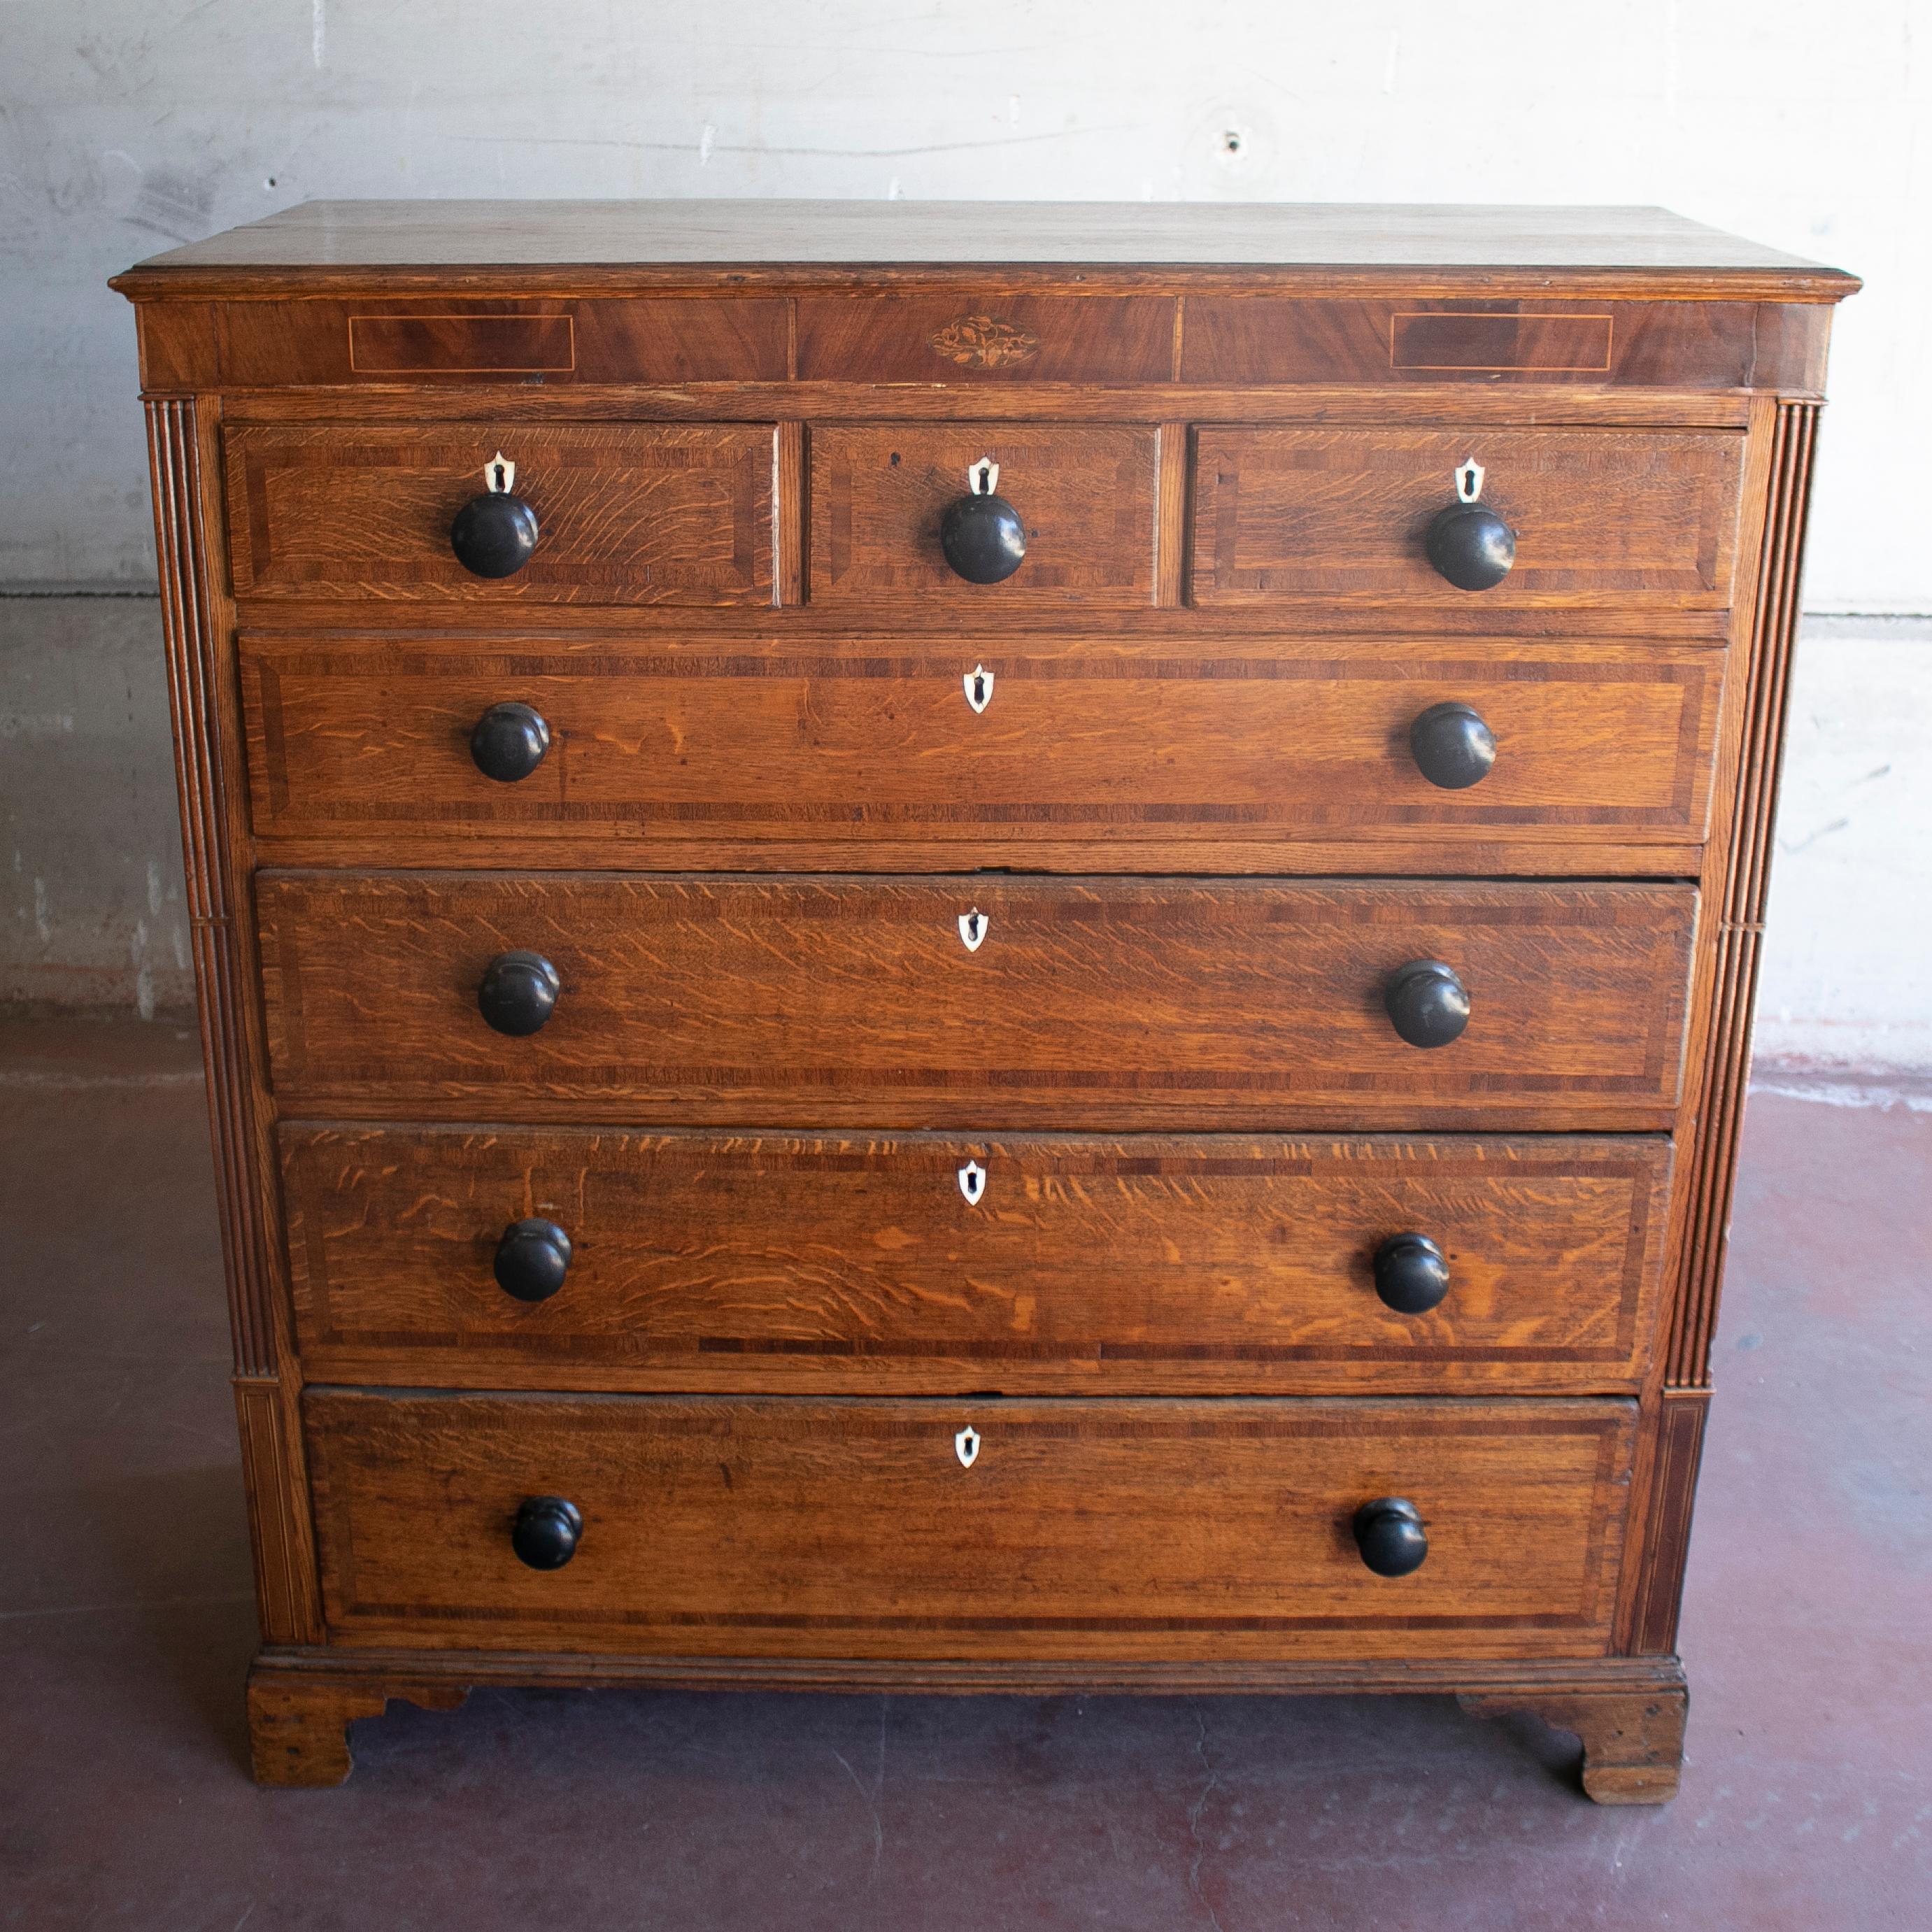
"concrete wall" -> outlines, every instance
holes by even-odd
[[[1928,950],[1926,761],[1910,741],[1932,704],[1932,603],[1921,452],[1932,445],[1927,316],[1932,316],[1932,143],[1914,136],[1932,92],[1918,0],[1863,0],[1822,13],[1798,0],[1604,0],[1588,10],[1495,0],[1479,16],[1433,0],[1365,0],[1351,8],[1280,0],[928,0],[916,8],[842,0],[679,8],[576,0],[488,10],[463,0],[74,0],[0,8],[0,797],[12,838],[0,996],[168,1002],[181,988],[161,685],[149,646],[152,607],[106,598],[21,603],[7,587],[146,586],[153,571],[130,318],[104,279],[140,256],[311,196],[776,195],[1652,202],[1862,272],[1871,287],[1840,312],[1807,605],[1908,621],[1813,629],[1804,650],[1766,999],[1766,1040],[1783,1053],[1927,1060],[1924,992],[1895,962]]]
[[[134,1009],[147,1018],[190,1006],[194,994],[158,599],[150,596],[0,598],[0,818],[4,823],[4,926],[0,928],[0,1004],[91,1010]]]

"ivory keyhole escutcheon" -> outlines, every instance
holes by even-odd
[[[970,1469],[976,1460],[980,1449],[981,1438],[969,1424],[956,1434],[954,1439],[956,1455],[962,1467]]]
[[[957,925],[961,939],[968,952],[976,952],[983,942],[990,925],[989,916],[981,913],[976,907],[968,913],[958,916]]]
[[[976,1162],[970,1161],[958,1170],[957,1180],[961,1192],[968,1205],[976,1205],[983,1197],[986,1180],[986,1171]]]
[[[976,664],[974,670],[964,676],[963,682],[967,700],[975,715],[983,713],[991,701],[994,683],[994,674],[986,670],[982,664]]]

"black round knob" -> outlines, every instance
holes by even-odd
[[[1496,512],[1479,503],[1460,502],[1447,506],[1432,520],[1426,536],[1426,550],[1429,561],[1438,574],[1457,588],[1472,592],[1486,590],[1501,583],[1510,570],[1515,559],[1516,534]]]
[[[1396,1234],[1383,1241],[1376,1250],[1372,1266],[1377,1295],[1391,1309],[1404,1315],[1420,1315],[1436,1308],[1446,1296],[1450,1283],[1448,1262],[1440,1246],[1427,1236],[1413,1232]]]
[[[1438,961],[1422,960],[1409,962],[1391,975],[1384,988],[1384,1005],[1397,1034],[1410,1044],[1427,1049],[1450,1044],[1464,1032],[1470,1018],[1471,1005],[1468,992],[1452,968]]]
[[[522,703],[509,702],[496,704],[485,712],[473,728],[470,741],[471,755],[478,770],[492,780],[507,784],[530,777],[542,761],[550,746],[550,734],[546,721],[535,709]]]
[[[1362,1504],[1352,1520],[1354,1538],[1364,1563],[1372,1572],[1387,1578],[1408,1575],[1420,1567],[1428,1555],[1428,1538],[1419,1512],[1413,1503],[1400,1498],[1382,1498]]]
[[[1421,774],[1432,784],[1444,789],[1462,789],[1474,785],[1487,776],[1495,763],[1496,742],[1489,724],[1472,706],[1458,702],[1447,702],[1430,707],[1414,719],[1409,732],[1412,755]]]
[[[526,500],[508,491],[490,491],[475,496],[459,510],[450,527],[451,546],[459,562],[472,574],[484,578],[500,579],[512,575],[527,563],[537,547],[540,532],[535,511]]]
[[[494,1270],[497,1285],[514,1298],[531,1304],[544,1300],[562,1288],[572,1255],[572,1244],[565,1229],[545,1218],[530,1217],[511,1223],[501,1237],[494,1256]]]
[[[581,1514],[574,1504],[560,1496],[545,1496],[525,1498],[519,1505],[512,1532],[512,1545],[515,1555],[525,1565],[538,1570],[554,1570],[568,1563],[576,1552],[584,1527]]]
[[[496,956],[486,968],[478,989],[478,1006],[485,1022],[497,1032],[519,1038],[537,1033],[552,1016],[561,988],[560,976],[548,961],[535,952],[516,950]]]
[[[955,500],[944,512],[940,526],[940,544],[948,565],[960,578],[974,584],[992,584],[1008,579],[1024,562],[1027,535],[1019,514],[1005,498],[990,494],[970,494]]]

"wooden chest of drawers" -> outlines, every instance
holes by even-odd
[[[447,1706],[477,1682],[1022,1689],[1454,1690],[1478,1712],[1526,1706],[1581,1736],[1592,1796],[1654,1802],[1676,1790],[1686,1697],[1675,1643],[1743,1080],[1806,501],[1831,306],[1855,281],[1652,212],[706,204],[317,205],[145,263],[116,284],[138,304],[184,823],[264,1644],[250,1684],[258,1775],[316,1784],[347,1774],[346,1724],[396,1696]]]

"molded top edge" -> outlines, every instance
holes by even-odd
[[[506,274],[621,284],[628,270],[652,283],[678,271],[693,281],[822,281],[829,269],[914,274],[922,270],[1047,271],[1064,280],[1106,279],[1124,271],[1173,271],[1177,282],[1203,272],[1255,271],[1262,281],[1412,277],[1477,284],[1516,277],[1540,285],[1616,275],[1654,295],[1834,301],[1858,288],[1856,278],[1653,208],[1347,204],[950,202],[707,200],[671,201],[346,201],[310,202],[148,260],[113,281],[126,294],[248,292],[261,287],[368,283],[375,272],[497,278]]]

